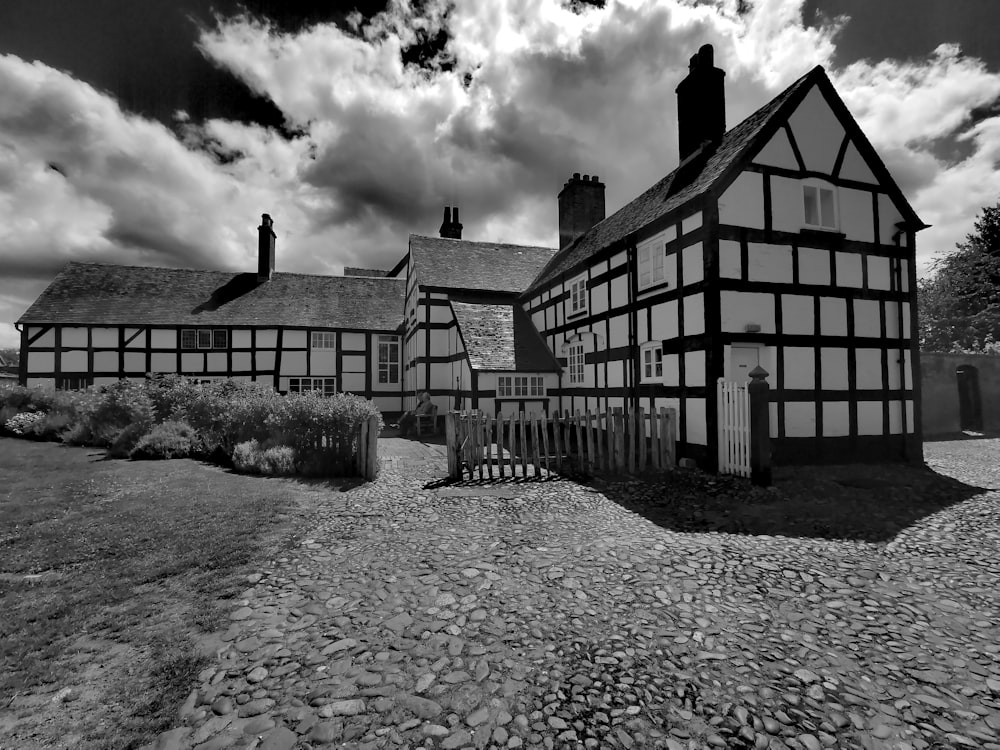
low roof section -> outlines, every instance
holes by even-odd
[[[518,372],[530,373],[560,371],[560,366],[544,342],[528,316],[518,304],[492,304],[464,301],[452,301],[451,304],[472,369],[479,371]]]
[[[384,331],[396,331],[402,327],[405,287],[403,279],[368,277],[345,277],[281,273],[275,273],[270,281],[258,281],[256,273],[244,273],[70,262],[19,319],[22,324],[165,326],[228,326],[326,328]]]
[[[445,289],[522,293],[556,252],[555,248],[472,241],[416,235],[409,236],[409,252],[420,286]]]

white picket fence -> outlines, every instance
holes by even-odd
[[[747,383],[730,382],[720,378],[718,382],[718,396],[719,454],[718,469],[720,474],[731,474],[750,478],[750,401]]]

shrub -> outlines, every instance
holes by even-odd
[[[184,422],[176,421],[168,421],[155,426],[140,438],[128,455],[133,459],[165,459],[186,457],[199,450],[199,440],[197,432],[192,426]]]
[[[233,452],[233,463],[236,470],[247,473],[277,476],[296,474],[295,451],[287,446],[281,446],[263,447],[255,438],[237,445]]]
[[[49,412],[57,400],[57,391],[50,389],[17,385],[0,391],[0,406],[13,408],[18,412]]]
[[[377,430],[383,427],[381,415],[374,403],[354,394],[338,394],[326,398],[315,393],[287,394],[268,418],[272,440],[290,445],[301,458],[307,458],[310,453],[332,451],[340,455],[352,456],[356,449],[356,436],[362,422],[373,416],[377,418]]]
[[[110,446],[124,428],[132,424],[137,424],[148,429],[153,423],[153,406],[143,384],[126,380],[121,380],[110,385],[101,387],[97,392],[97,401],[86,413],[86,423],[89,428],[92,445]]]
[[[227,453],[232,454],[237,444],[255,439],[261,442],[268,438],[267,422],[269,417],[281,402],[282,397],[269,386],[261,383],[226,380],[202,385],[197,395],[190,403],[187,410],[188,421],[196,428],[210,449],[220,445]]]
[[[189,421],[188,409],[190,405],[202,392],[202,386],[190,379],[174,374],[158,374],[150,376],[145,385],[153,409],[155,421],[159,423],[169,420],[178,420]]]
[[[136,423],[132,423],[121,430],[114,440],[108,451],[108,456],[114,458],[127,458],[139,441],[147,432],[148,428],[144,425]]]
[[[26,435],[42,440],[60,440],[67,429],[71,427],[74,422],[74,417],[65,411],[55,410],[45,414],[37,413],[41,418],[34,421],[25,431]]]
[[[28,434],[33,425],[46,417],[43,412],[22,412],[10,417],[5,423],[5,429],[16,435],[23,435]]]

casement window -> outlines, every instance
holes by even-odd
[[[316,350],[331,351],[335,349],[336,345],[336,334],[333,332],[313,331],[311,334],[311,346],[312,350]]]
[[[642,290],[656,286],[665,281],[665,256],[664,249],[658,241],[637,247],[638,290]]]
[[[190,350],[198,349],[205,350],[228,348],[228,330],[224,329],[181,329],[181,349]]]
[[[573,315],[585,312],[588,308],[587,287],[587,280],[585,275],[570,282],[568,304],[569,304],[568,315]]]
[[[92,379],[87,376],[74,376],[68,377],[64,376],[57,379],[56,384],[57,390],[72,391],[86,390],[92,383]]]
[[[544,381],[542,376],[525,376],[516,375],[512,376],[498,376],[498,398],[545,397]]]
[[[662,360],[662,344],[658,342],[649,342],[641,346],[640,351],[641,374],[640,378],[640,382],[661,382],[663,377]]]
[[[294,393],[317,392],[324,396],[333,396],[336,392],[336,378],[330,377],[302,377],[302,378],[289,378],[289,392]]]
[[[804,184],[803,191],[804,225],[811,228],[836,230],[839,226],[838,222],[836,202],[836,195],[832,187],[824,187],[817,184]]]
[[[585,381],[585,366],[584,347],[583,342],[571,344],[568,349],[568,380],[570,384],[583,384]]]
[[[377,383],[382,384],[398,384],[400,372],[399,357],[400,349],[399,338],[395,336],[388,336],[380,335],[377,339]]]

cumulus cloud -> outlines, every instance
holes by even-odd
[[[727,121],[732,127],[816,64],[822,64],[923,219],[936,226],[920,235],[923,261],[963,238],[980,206],[995,202],[999,186],[994,164],[1000,154],[999,118],[972,123],[971,112],[1000,97],[1000,76],[946,44],[926,60],[858,62],[840,70],[830,68],[843,18],[811,29],[802,22],[802,0],[725,0],[698,4],[680,0],[609,0],[604,7],[575,10],[557,0],[495,0],[480,3],[398,0],[368,22],[354,15],[345,27],[319,23],[290,33],[251,17],[220,18],[199,36],[202,53],[275,104],[287,120],[283,134],[254,124],[218,120],[196,123],[178,111],[172,128],[123,112],[113,98],[64,73],[8,55],[0,61],[0,216],[8,228],[0,284],[0,320],[12,320],[67,259],[237,269],[253,264],[255,222],[265,210],[277,220],[279,270],[330,273],[345,265],[390,267],[404,252],[407,232],[435,232],[444,204],[461,205],[466,237],[552,245],[557,235],[555,194],[574,171],[600,174],[608,186],[607,207],[614,211],[672,169],[677,161],[675,93],[691,56],[703,42],[715,45],[717,64],[727,70]],[[448,40],[435,57],[418,65],[404,63],[408,48],[440,33]],[[971,155],[953,164],[935,156],[934,140],[957,137],[971,145]]]

